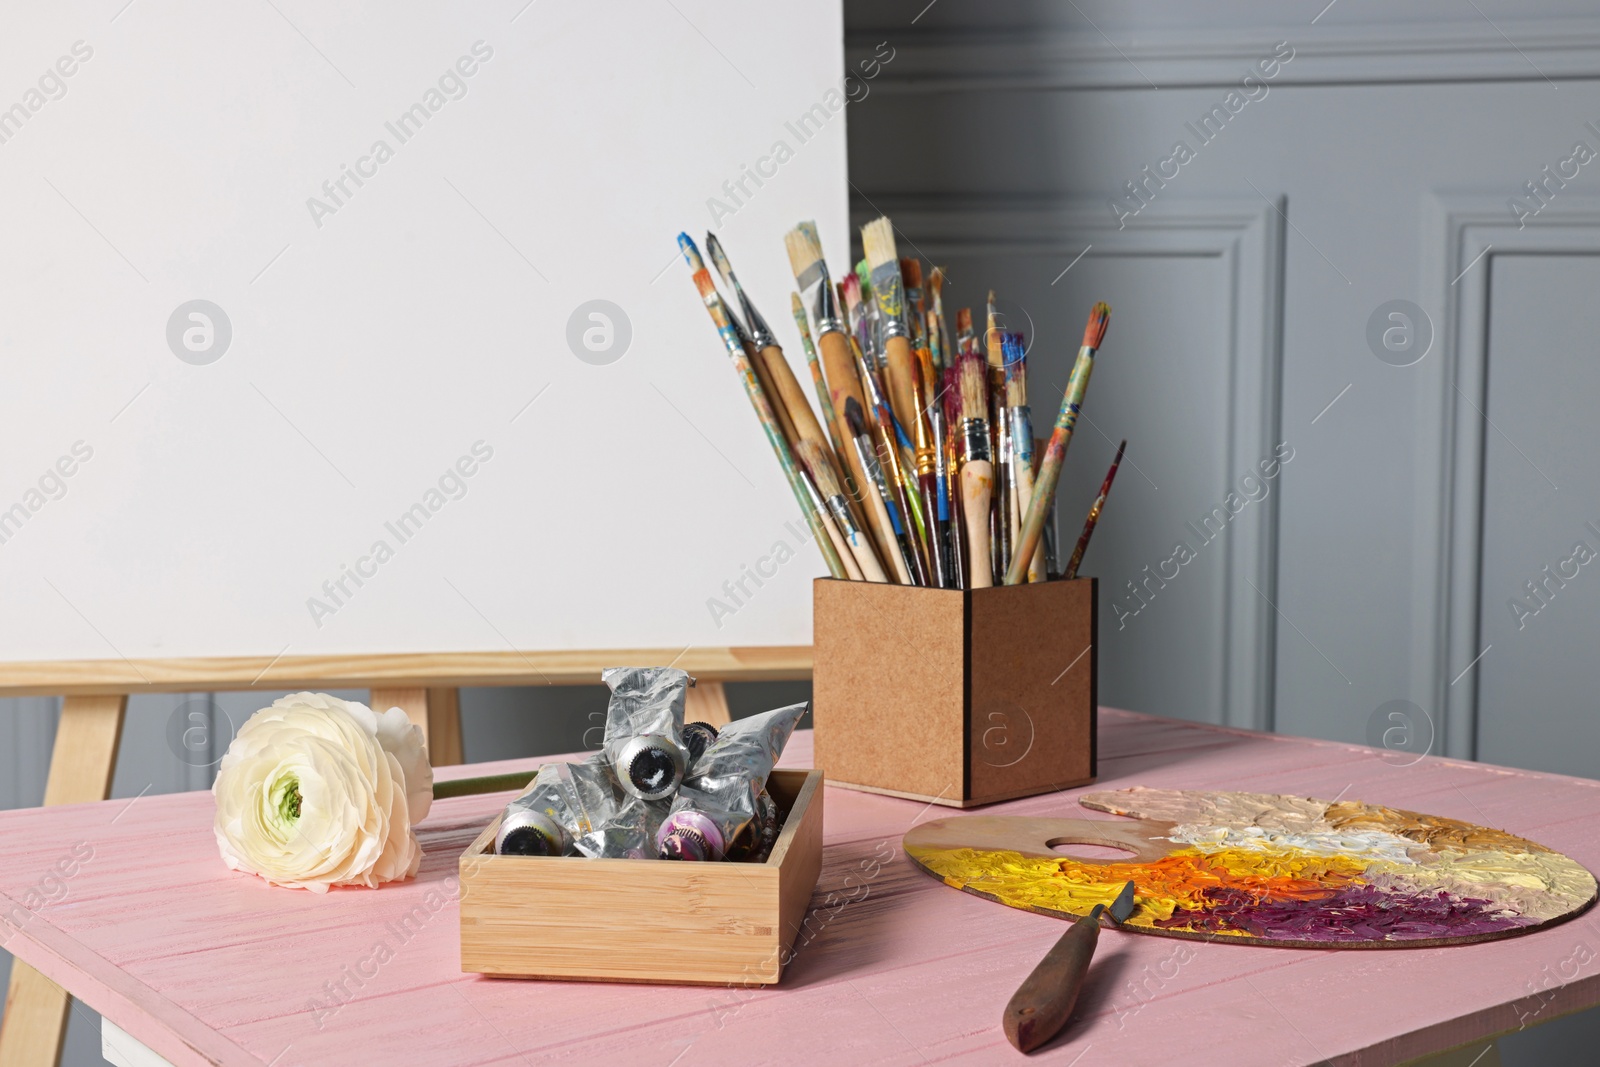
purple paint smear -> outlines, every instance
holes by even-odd
[[[1530,925],[1530,921],[1484,899],[1453,897],[1447,892],[1426,893],[1389,890],[1370,885],[1353,885],[1334,890],[1321,899],[1300,901],[1262,900],[1239,888],[1217,887],[1204,890],[1205,911],[1176,910],[1170,919],[1155,921],[1157,927],[1205,933],[1244,933],[1260,938],[1291,939],[1334,943],[1381,940],[1408,940],[1479,935]]]

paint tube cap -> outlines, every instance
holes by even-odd
[[[684,745],[688,754],[688,762],[690,767],[719,736],[716,727],[708,723],[697,721],[685,724],[682,733]]]
[[[699,812],[685,810],[674,813],[663,823],[657,836],[660,859],[705,861],[722,859],[724,850],[723,836],[713,821]]]
[[[510,812],[505,816],[497,833],[495,850],[498,855],[559,856],[566,851],[568,836],[556,822],[543,812],[518,809]]]
[[[671,796],[682,782],[689,761],[684,747],[667,735],[643,735],[629,739],[622,747],[615,764],[619,784],[629,794],[644,800],[659,800]]]

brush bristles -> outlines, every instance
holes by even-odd
[[[942,310],[942,290],[945,279],[945,268],[936,266],[932,270],[929,282],[929,287],[934,301],[935,307]]]
[[[712,278],[709,271],[702,265],[695,273],[693,277],[694,282],[701,296],[709,303],[713,298],[720,300],[720,295]]]
[[[734,284],[731,265],[724,253],[720,243],[714,233],[708,233],[706,237],[706,248],[714,266],[725,282],[731,286]]]
[[[859,401],[853,397],[846,397],[844,411],[846,422],[852,437],[860,437],[866,434],[864,411]]]
[[[903,258],[899,260],[903,287],[908,291],[921,289],[923,285],[923,278],[920,260],[913,258]]]
[[[791,311],[797,318],[797,322],[804,324],[804,305],[802,300],[798,293],[791,292]]]
[[[1098,349],[1101,345],[1108,327],[1111,310],[1110,306],[1103,302],[1095,304],[1089,316],[1082,343],[1085,348]]]
[[[697,248],[687,233],[680,233],[677,240],[681,251],[692,272],[698,272],[704,269],[704,265]]]
[[[972,314],[970,308],[962,308],[957,313],[957,331],[958,337],[966,336],[971,334],[973,329],[972,320]]]
[[[865,257],[873,270],[891,264],[896,264],[898,259],[893,229],[890,219],[884,216],[869,223],[861,229]]]
[[[1004,358],[1006,401],[1007,407],[1021,407],[1027,405],[1026,390],[1026,358],[1020,334],[1007,334],[1002,343]]]
[[[962,417],[965,420],[986,419],[988,407],[985,379],[985,366],[983,358],[974,353],[970,353],[961,359],[959,368]]]
[[[861,278],[855,272],[846,276],[841,284],[847,309],[852,317],[856,316],[858,307],[863,299]]]
[[[792,270],[798,285],[803,289],[814,283],[823,269],[822,250],[813,224],[801,223],[785,235],[785,244]]]
[[[942,377],[942,399],[947,422],[953,429],[959,421],[961,416],[961,400],[959,382],[959,373],[955,365],[945,367]]]

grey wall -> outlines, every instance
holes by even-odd
[[[868,97],[849,112],[853,209],[862,217],[888,211],[916,253],[951,265],[958,307],[997,287],[1013,327],[1030,333],[1036,425],[1054,408],[1091,301],[1105,298],[1115,310],[1060,491],[1060,526],[1075,533],[1118,438],[1129,437],[1128,456],[1084,569],[1102,580],[1101,700],[1144,712],[1335,739],[1394,744],[1544,770],[1600,777],[1595,648],[1600,641],[1600,565],[1569,565],[1578,541],[1600,554],[1600,522],[1594,292],[1600,279],[1600,161],[1545,186],[1545,204],[1520,227],[1507,202],[1585,143],[1599,153],[1600,32],[1592,4],[1553,1],[1384,4],[1366,0],[1118,4],[887,0],[849,5],[846,42],[854,60],[887,40],[896,51]],[[1588,1013],[1504,1039],[1506,1064],[1583,1063],[1600,1026]],[[1192,525],[1280,441],[1294,455],[1218,537],[1203,541]],[[1381,342],[1390,301],[1409,301],[1414,344],[1398,353]],[[1129,600],[1127,582],[1144,582],[1182,541],[1195,557]],[[1250,67],[1277,53],[1280,65],[1228,104]],[[1203,139],[1193,127],[1219,104],[1228,110]],[[1563,565],[1537,601],[1525,586]]]

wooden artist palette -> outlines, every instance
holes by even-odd
[[[1131,821],[962,815],[923,823],[904,835],[904,849],[924,870],[956,888],[1016,908],[1075,920],[1097,904],[1110,905],[1126,881],[1135,882],[1137,907],[1124,928],[1170,937],[1306,948],[1396,948],[1468,943],[1521,934],[1574,917],[1596,902],[1595,876],[1570,858],[1521,837],[1469,823],[1353,801],[1330,802],[1287,795],[1138,789],[1089,793],[1078,800],[1086,808],[1132,817]],[[1108,846],[1129,853],[1121,858],[1084,858],[1062,853],[1074,845]]]

